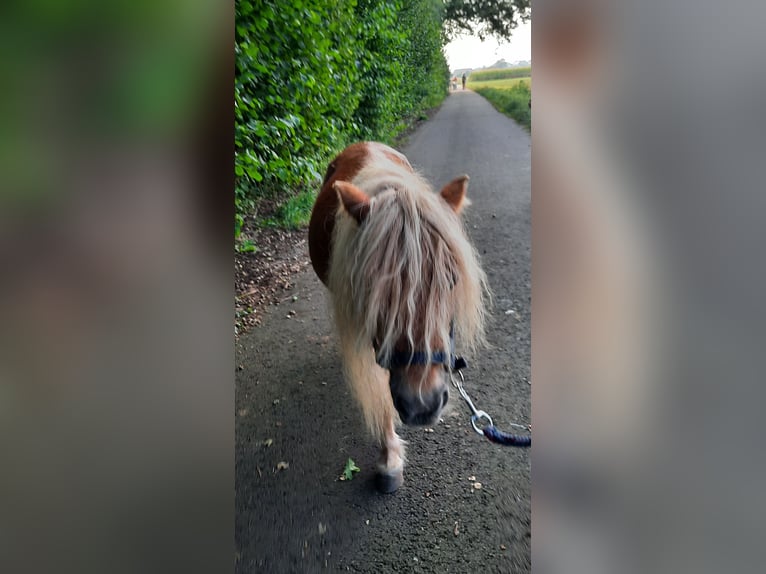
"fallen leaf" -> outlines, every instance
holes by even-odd
[[[269,438],[263,441],[263,446],[267,447],[271,446],[272,443],[273,445],[273,439]]]
[[[500,547],[501,550],[506,550],[506,546],[503,544],[501,544]]]
[[[457,521],[455,522],[454,531],[454,535],[457,536],[459,535],[459,526]]]
[[[483,489],[482,488],[482,484],[479,482],[475,482],[473,485],[473,487],[477,490]]]
[[[476,477],[474,476],[469,476],[468,479],[469,481],[474,482],[476,481]]]
[[[289,463],[284,461],[281,461],[277,464],[276,469],[279,470],[286,470],[288,467],[289,469]]]
[[[360,472],[360,469],[352,459],[348,458],[343,471],[343,476],[345,480],[352,480],[354,472]]]

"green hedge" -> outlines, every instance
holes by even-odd
[[[531,76],[531,67],[524,67],[520,68],[502,68],[471,71],[470,77],[472,81],[486,81],[502,79],[527,77]]]
[[[259,198],[270,197],[279,201],[316,184],[331,156],[351,141],[368,138],[388,141],[403,128],[402,120],[440,102],[447,93],[448,68],[443,53],[440,0],[236,0],[235,143],[236,209],[239,216],[252,210]]]

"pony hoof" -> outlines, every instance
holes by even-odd
[[[403,483],[403,473],[401,470],[397,472],[391,473],[378,472],[376,475],[376,486],[379,491],[386,494],[395,492]]]

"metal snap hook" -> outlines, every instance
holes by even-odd
[[[488,427],[489,426],[494,426],[493,422],[490,416],[486,412],[482,411],[476,411],[474,415],[472,415],[471,419],[471,423],[475,431],[480,435],[484,435],[483,429],[479,427],[477,423],[482,419],[486,419],[489,423]]]

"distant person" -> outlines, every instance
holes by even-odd
[[[467,78],[466,73],[463,73],[462,78],[462,89],[465,90],[466,82]]]
[[[453,91],[457,89],[457,77],[455,76],[453,76],[451,80],[452,84],[452,87]]]

